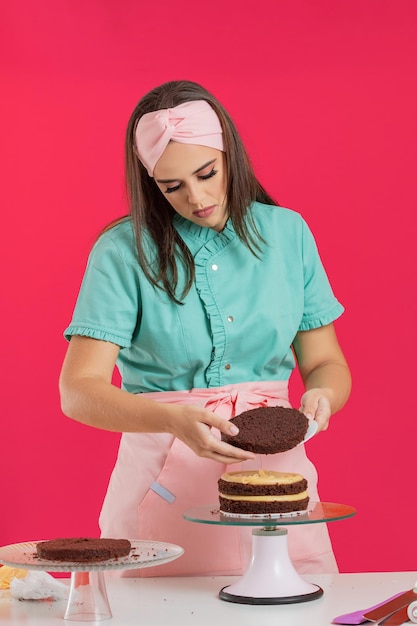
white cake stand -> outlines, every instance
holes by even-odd
[[[54,572],[71,572],[71,580],[70,591],[66,609],[64,619],[76,621],[95,621],[109,619],[112,615],[107,595],[104,572],[109,570],[136,569],[160,565],[180,557],[184,551],[182,547],[173,544],[151,541],[131,540],[132,548],[130,554],[125,557],[98,562],[94,564],[77,562],[61,562],[39,559],[36,552],[36,541],[8,545],[0,548],[0,563],[18,568]]]
[[[190,509],[184,513],[184,519],[199,523],[235,526],[257,526],[252,532],[252,559],[244,575],[236,582],[222,589],[219,593],[220,599],[231,602],[245,604],[284,604],[305,602],[317,599],[323,595],[323,590],[317,585],[306,582],[297,572],[289,557],[287,539],[288,529],[278,527],[302,524],[322,523],[340,520],[353,516],[356,511],[352,506],[332,503],[312,502],[306,512],[297,514],[274,516],[232,516],[221,513],[217,505],[197,507]]]

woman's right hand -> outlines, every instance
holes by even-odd
[[[192,405],[171,404],[154,401],[139,394],[135,395],[112,385],[111,381],[114,368],[119,351],[119,347],[111,343],[86,337],[74,336],[71,340],[60,377],[61,402],[64,414],[85,424],[110,431],[125,432],[171,433],[181,440],[199,456],[209,458],[225,464],[231,464],[255,458],[254,454],[226,443],[213,433],[212,429],[233,435],[234,424],[203,408]]]
[[[220,417],[214,413],[203,408],[193,405],[170,404],[165,406],[169,409],[170,416],[168,430],[192,449],[194,453],[201,457],[208,458],[224,464],[231,464],[257,458],[254,454],[236,447],[224,442],[213,432],[213,428],[228,435],[236,435],[238,431],[237,427],[228,420]]]

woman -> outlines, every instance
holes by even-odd
[[[229,464],[235,468],[260,465],[253,454],[221,442],[220,433],[237,434],[229,418],[252,407],[279,405],[288,406],[288,380],[297,361],[305,387],[300,409],[324,431],[331,416],[345,404],[350,392],[350,374],[332,323],[344,311],[331,289],[308,227],[297,213],[277,206],[258,182],[234,124],[220,103],[200,85],[186,81],[174,81],[155,88],[138,103],[127,126],[126,165],[130,215],[107,228],[92,250],[72,320],[64,335],[71,340],[59,380],[64,414],[94,427],[123,433],[118,456],[100,517],[101,535],[173,542],[185,547],[184,557],[156,569],[158,575],[238,574],[245,570],[251,555],[251,529],[225,528],[184,521],[182,512],[194,505],[212,504],[218,501],[217,480]],[[337,571],[325,524],[290,528],[289,549],[294,565],[301,573]],[[299,472],[308,479],[310,499],[318,500],[316,472],[302,445],[288,452],[264,458],[263,468]],[[122,389],[113,386],[111,382],[115,365],[121,372]]]

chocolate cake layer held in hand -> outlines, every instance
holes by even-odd
[[[278,407],[262,407],[246,411],[230,419],[240,430],[237,436],[230,436],[222,433],[222,440],[236,447],[259,454],[273,454],[286,451],[293,448],[304,440],[309,424],[309,419],[295,408]]]

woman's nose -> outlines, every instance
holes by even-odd
[[[197,205],[202,204],[203,199],[204,197],[204,193],[202,188],[197,185],[193,184],[194,185],[189,185],[187,189],[188,200],[189,204]]]

